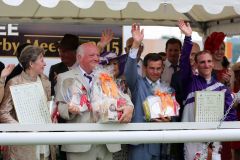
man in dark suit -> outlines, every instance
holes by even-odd
[[[175,91],[176,97],[177,102],[180,104],[180,114],[178,118],[176,121],[180,122],[182,117],[182,113],[184,108],[183,101],[184,93],[184,89],[182,85],[182,75],[180,71],[176,71],[172,76],[171,82],[170,85]],[[194,42],[191,44],[193,44],[190,56],[190,62],[192,69],[193,74],[196,75],[197,73],[197,71],[194,59],[195,55],[200,51],[200,48],[198,44]]]
[[[56,64],[51,66],[49,74],[49,79],[51,83],[51,95],[55,95],[54,87],[56,83],[57,75],[61,73],[63,73],[70,70],[68,68],[63,62],[58,63]]]
[[[17,66],[15,66],[15,67],[11,73],[6,79],[6,83],[5,83],[6,85],[8,81],[14,77],[18,75],[23,71],[22,67],[20,63],[19,62]],[[17,48],[17,50],[16,54],[18,61],[19,59],[19,58],[23,49],[27,46],[32,45],[28,43],[26,43],[21,45]]]
[[[60,73],[66,72],[66,71],[70,70],[76,66],[76,52],[77,48],[79,45],[79,40],[77,36],[75,35],[69,34],[65,34],[61,41],[58,45],[59,55],[61,59],[61,62],[51,66],[49,74],[49,79],[51,82],[51,95],[55,95],[54,86],[56,85],[57,81],[57,75]]]
[[[0,60],[0,75],[2,71],[5,67],[5,66]]]

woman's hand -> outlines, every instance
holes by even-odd
[[[9,64],[2,70],[1,74],[1,78],[5,78],[9,75],[10,75],[14,68],[15,68],[15,64]]]

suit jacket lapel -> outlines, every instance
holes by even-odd
[[[149,85],[148,79],[147,81],[146,77],[144,77],[144,82],[146,86],[148,93],[148,95],[151,95],[152,93],[152,87],[150,83]]]
[[[59,68],[59,72],[62,72],[60,73],[64,72],[69,71],[68,67],[62,62],[61,63],[61,64]]]
[[[88,81],[87,83],[84,77],[83,78],[83,73],[81,71],[79,67],[77,67],[73,69],[74,73],[76,76],[78,81],[83,84],[83,85],[86,89],[88,94],[89,92],[90,94],[90,87]]]

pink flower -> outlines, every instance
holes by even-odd
[[[88,98],[86,94],[83,94],[80,99],[80,104],[82,107],[85,103],[87,106],[89,111],[91,111],[92,107],[90,101],[89,102]]]

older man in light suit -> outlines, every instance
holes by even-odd
[[[60,74],[59,75],[57,80],[56,95],[56,100],[58,103],[59,112],[61,117],[67,120],[67,123],[92,123],[93,121],[91,116],[91,112],[88,111],[82,112],[79,107],[72,105],[67,104],[64,98],[65,93],[63,93],[63,84],[64,80],[69,79],[74,79],[79,86],[84,89],[88,96],[89,96],[92,83],[93,74],[92,72],[95,67],[99,64],[99,51],[96,45],[90,43],[85,43],[80,46],[77,50],[77,61],[79,62],[79,66],[75,68],[70,71]],[[112,152],[118,152],[121,148],[120,144],[95,145],[87,144],[85,145],[63,145],[62,148],[63,151],[67,152],[67,160],[94,160],[98,159],[99,160],[112,160]],[[126,106],[122,108],[123,114],[120,120],[122,122],[130,122],[131,120],[133,110],[133,106]]]

